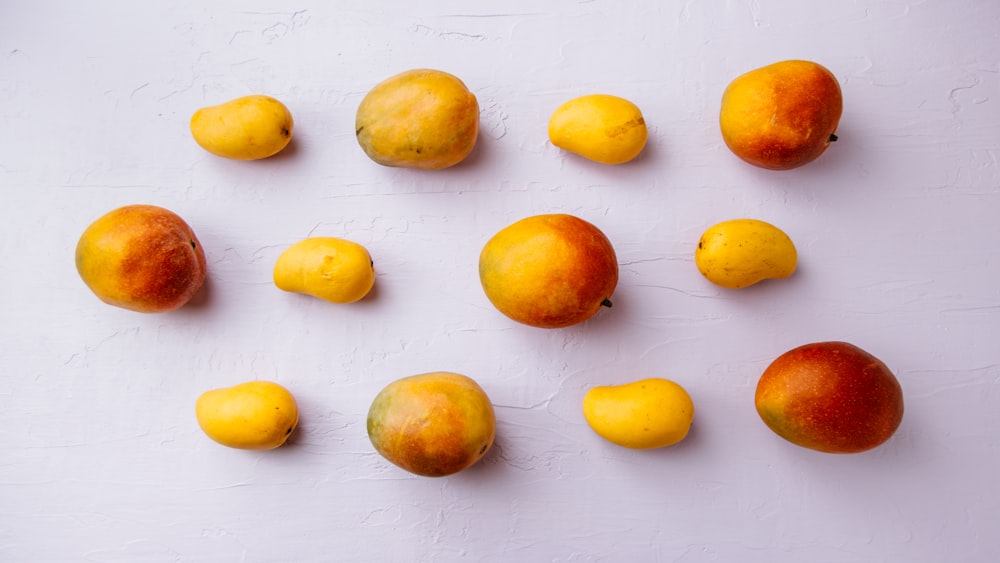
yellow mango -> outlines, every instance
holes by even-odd
[[[335,303],[349,303],[357,301],[366,296],[374,285],[375,275],[372,258],[365,247],[354,242],[333,237],[311,237],[298,242],[285,250],[276,261],[273,272],[274,283],[281,290],[308,295]]]
[[[734,289],[743,288],[767,279],[786,278],[793,274],[797,265],[797,251],[790,237],[777,227],[763,221],[752,219],[736,219],[719,223],[706,230],[699,240],[695,255],[695,262],[700,272],[710,281],[723,287]]]
[[[196,403],[196,417],[201,428],[208,437],[221,444],[232,448],[256,450],[267,450],[276,448],[284,444],[297,425],[299,419],[297,404],[292,394],[281,385],[267,381],[252,381],[225,388],[213,389],[200,395]]]
[[[630,101],[616,96],[601,94],[593,94],[575,98],[564,103],[551,116],[548,126],[549,139],[555,146],[597,162],[608,164],[621,164],[632,160],[641,152],[646,143],[648,134],[646,125],[640,109]]]
[[[664,447],[678,443],[687,436],[694,417],[694,406],[690,396],[683,387],[672,381],[660,378],[649,378],[619,385],[598,386],[591,389],[585,394],[583,401],[584,417],[592,429],[603,438],[615,444],[632,449],[648,449]]]
[[[240,160],[254,160],[269,157],[283,150],[292,138],[293,118],[286,106],[276,99],[263,95],[251,95],[234,99],[225,103],[199,109],[193,115],[190,122],[190,130],[196,142],[207,151],[218,156]]]

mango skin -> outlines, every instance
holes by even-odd
[[[239,160],[255,160],[270,157],[282,151],[291,141],[294,127],[293,118],[288,108],[277,99],[263,95],[251,95],[237,98],[221,104],[198,109],[193,115],[190,121],[191,134],[197,143],[208,152],[221,157]]]
[[[594,387],[587,392],[583,400],[583,413],[588,424],[601,437],[615,444],[632,449],[649,449],[665,447],[678,443],[688,435],[694,415],[694,405],[690,396],[683,387],[672,381],[660,378],[649,378],[620,385]]]
[[[414,69],[393,76],[376,85],[364,98],[357,109],[355,129],[358,142],[368,157],[384,166],[434,170],[451,167],[464,160],[472,151],[477,141],[479,128],[479,108],[477,99],[460,79],[446,72],[430,69]]]
[[[760,417],[771,430],[793,444],[825,453],[857,453],[872,449],[887,441],[901,425],[904,411],[903,391],[897,379],[883,362],[868,352],[850,343],[833,341],[807,344],[783,353],[768,366],[759,379],[755,394],[755,407]]]
[[[495,412],[487,395],[474,380],[464,375],[448,372],[433,372],[407,377],[394,381],[381,390],[373,400],[367,418],[367,433],[377,452],[396,466],[420,476],[439,477],[455,474],[473,465],[485,455],[494,443],[496,428]]]
[[[231,448],[254,450],[269,450],[282,446],[297,426],[299,418],[298,408],[294,397],[284,386],[268,381],[250,381],[230,387],[210,390],[200,395],[196,403],[196,416],[200,427],[207,436],[218,443]]]
[[[121,308],[144,313],[161,313],[175,310],[186,304],[198,291],[205,281],[207,268],[204,251],[194,232],[184,220],[172,211],[152,205],[129,205],[112,210],[89,225],[81,235],[75,250],[75,264],[80,277],[92,292],[105,303]]]
[[[489,300],[501,313],[518,322],[540,328],[561,328],[581,323],[594,315],[602,306],[611,307],[610,299],[618,283],[618,265],[614,248],[606,236],[593,224],[568,214],[545,214],[524,218],[499,231],[485,244],[480,254],[479,271],[482,287]]]
[[[720,126],[724,142],[736,156],[753,165],[772,170],[786,170],[800,167],[818,158],[837,138],[835,134],[842,113],[843,103],[842,93],[836,77],[826,68],[812,61],[789,60],[775,63],[750,71],[734,79],[723,92],[720,113]]]
[[[606,94],[591,94],[569,100],[554,111],[548,125],[548,136],[553,145],[593,161],[606,164],[622,164],[632,160],[642,152],[647,140],[648,132],[641,110],[629,100]]]
[[[334,303],[352,303],[364,298],[375,284],[375,272],[371,256],[365,247],[351,241],[333,237],[310,237],[294,244],[285,250],[276,261],[273,272],[274,284],[281,290],[308,295]]]
[[[725,288],[738,289],[750,286],[766,279],[787,278],[793,274],[797,266],[797,251],[790,237],[780,229],[766,222],[754,219],[735,219],[716,224],[705,231],[699,240],[695,254],[695,261],[699,271],[710,281]]]

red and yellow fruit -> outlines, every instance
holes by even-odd
[[[785,170],[798,167],[817,159],[836,138],[835,132],[841,116],[843,103],[841,89],[835,76],[826,68],[814,62],[801,60],[789,60],[775,63],[750,71],[734,79],[723,92],[720,114],[720,127],[725,144],[740,158],[753,165],[774,170]]]
[[[898,381],[886,365],[876,357],[856,346],[843,342],[820,342],[804,345],[782,354],[769,365],[760,378],[756,389],[755,406],[763,422],[778,435],[799,446],[829,453],[855,453],[875,448],[889,439],[900,425],[904,411],[902,390]]]
[[[515,321],[540,328],[560,328],[584,322],[604,306],[610,306],[610,299],[618,282],[618,265],[615,252],[609,240],[596,226],[575,216],[564,214],[547,214],[525,218],[501,230],[486,243],[480,255],[479,272],[482,286],[489,300],[501,312]]]
[[[149,205],[131,205],[116,209],[97,219],[83,232],[76,247],[75,261],[78,272],[85,284],[103,301],[111,305],[145,313],[167,312],[181,307],[193,297],[202,285],[206,276],[206,258],[200,243],[192,230],[182,218],[167,209]]]
[[[463,375],[447,372],[433,372],[402,378],[391,383],[380,391],[371,404],[367,418],[367,433],[374,447],[384,458],[402,469],[421,476],[436,477],[451,475],[472,466],[486,454],[494,442],[496,425],[494,409],[486,393],[473,379]]]

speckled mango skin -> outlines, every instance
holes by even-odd
[[[796,271],[798,257],[796,248],[790,237],[782,230],[769,223],[754,219],[734,219],[717,223],[705,231],[700,238],[695,253],[696,265],[705,278],[717,285],[731,289],[739,289],[753,285],[767,279],[788,278]]]
[[[371,404],[367,418],[367,433],[376,451],[393,464],[416,475],[431,477],[441,477],[457,473],[473,465],[487,453],[495,439],[496,423],[494,409],[486,393],[473,379],[460,374],[448,372],[432,372],[403,378],[391,383],[378,393]]]
[[[80,277],[97,297],[111,305],[143,313],[159,313],[172,311],[186,304],[197,292],[206,279],[206,259],[203,249],[194,232],[182,218],[167,209],[150,205],[129,205],[114,210],[97,219],[82,234],[75,250],[75,262]]]
[[[451,167],[462,161],[472,152],[478,138],[479,122],[479,108],[477,99],[460,79],[446,72],[430,69],[414,69],[395,75],[378,84],[368,92],[357,109],[355,129],[358,142],[368,157],[377,163],[387,166],[433,170]]]
[[[218,443],[231,448],[254,450],[268,450],[283,446],[296,427],[299,419],[297,402],[291,392],[279,384],[268,381],[251,381],[229,387],[210,390],[200,395],[196,402],[196,417],[200,426],[207,436]]]
[[[585,395],[583,401],[583,412],[586,421],[599,436],[615,444],[632,449],[650,449],[671,446],[681,441],[688,435],[694,415],[694,404],[686,390],[676,382],[661,378],[648,378],[628,383],[593,387]]]
[[[580,323],[590,318],[604,306],[611,307],[610,299],[618,283],[618,265],[615,251],[607,237],[594,225],[577,217],[566,214],[543,214],[522,219],[501,230],[485,244],[480,255],[479,268],[481,284],[489,300],[501,313],[518,322],[539,328],[561,328]]]
[[[842,114],[843,99],[838,80],[828,69],[812,61],[790,60],[779,62],[750,71],[734,79],[723,92],[720,114],[720,127],[725,144],[741,159],[753,165],[772,170],[786,170],[799,167],[818,158],[836,138],[835,132]]]
[[[216,156],[239,160],[256,160],[270,157],[282,151],[291,141],[294,127],[293,117],[285,105],[273,97],[262,95],[250,95],[237,98],[224,103],[199,109],[191,116],[190,129],[193,137],[200,146]]]
[[[881,445],[893,435],[901,423],[904,410],[902,389],[897,379],[882,361],[853,344],[833,341],[808,344],[783,353],[767,367],[758,382],[755,395],[755,407],[763,422],[779,436],[799,446],[827,453],[854,453],[866,451]]]
[[[626,163],[637,157],[645,146],[648,135],[646,124],[640,109],[632,102],[621,97],[605,94],[592,94],[571,99],[557,108],[551,116],[548,126],[548,136],[553,145],[596,162],[613,165]]]

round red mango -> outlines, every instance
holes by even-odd
[[[800,446],[827,453],[855,453],[875,448],[889,439],[900,425],[903,414],[903,396],[900,384],[886,365],[876,357],[856,346],[843,342],[819,342],[805,345],[786,352],[773,361],[763,373],[756,388],[755,403],[759,416],[769,428],[783,438]]]

